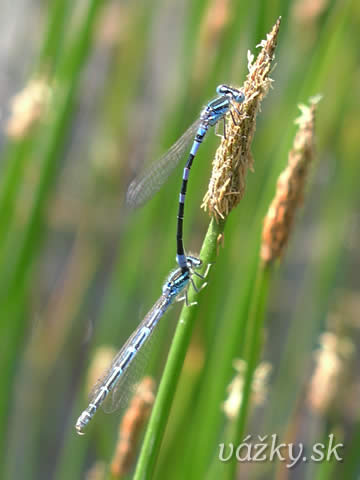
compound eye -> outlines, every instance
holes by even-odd
[[[202,264],[202,260],[198,258],[194,257],[188,257],[188,261],[189,267],[193,267],[197,268],[201,266]]]
[[[243,103],[245,99],[245,96],[243,92],[239,92],[238,94],[234,96],[234,100],[238,103]]]
[[[216,92],[221,95],[223,95],[227,93],[228,93],[228,88],[224,85],[223,84],[219,85],[216,89]]]

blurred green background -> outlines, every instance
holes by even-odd
[[[237,0],[73,1],[2,0],[0,24],[1,172],[0,190],[0,363],[0,479],[54,479],[107,478],[107,473],[94,473],[94,465],[107,467],[114,452],[120,415],[99,413],[85,437],[75,435],[75,419],[87,405],[87,371],[97,348],[108,344],[118,350],[160,293],[163,280],[174,265],[177,202],[181,168],[147,206],[135,212],[125,206],[125,192],[132,178],[176,140],[213,95],[220,82],[240,86],[247,74],[247,57],[271,29],[278,16],[282,16],[273,86],[259,113],[253,148],[255,172],[248,175],[246,196],[227,221],[224,242],[198,309],[196,326],[157,465],[156,479],[226,478],[217,472],[219,447],[227,421],[221,406],[227,395],[226,388],[235,374],[231,362],[240,355],[242,338],[234,335],[252,287],[262,221],[276,188],[276,178],[284,167],[296,129],[297,104],[316,94],[324,94],[317,115],[317,158],[303,208],[287,251],[272,286],[266,324],[265,360],[273,365],[265,399],[253,410],[248,429],[253,435],[278,433],[280,438],[312,445],[325,439],[331,431],[344,443],[343,462],[304,463],[289,471],[281,462],[241,464],[237,478],[358,478],[360,471],[359,348],[360,342],[359,252],[360,216],[359,172],[360,84],[359,40],[360,4],[354,0],[281,0],[242,2]],[[200,208],[211,170],[211,163],[219,139],[210,132],[194,165],[188,190],[184,234],[186,249],[198,253],[210,218]],[[313,391],[314,355],[325,332],[352,344],[346,352],[336,350],[329,361],[330,383],[335,392],[327,408],[317,409]],[[150,365],[158,379],[169,339],[165,332],[159,339],[156,359]],[[167,313],[166,324],[175,325],[180,306]]]

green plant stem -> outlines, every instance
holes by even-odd
[[[255,370],[259,361],[263,339],[263,327],[265,318],[269,288],[274,268],[272,265],[265,267],[259,263],[258,272],[254,287],[250,310],[248,331],[246,340],[245,351],[246,369],[242,394],[242,400],[238,417],[234,426],[233,433],[229,441],[236,445],[240,444],[244,436],[249,410],[251,395],[251,388]],[[237,464],[236,459],[234,456],[227,465],[227,479],[234,479],[236,474]]]
[[[219,328],[212,350],[217,355],[209,355],[203,374],[203,386],[196,399],[196,409],[195,418],[201,418],[201,428],[198,427],[199,422],[193,426],[191,437],[194,441],[194,448],[197,448],[195,457],[190,451],[186,457],[187,479],[191,474],[191,478],[203,478],[206,474],[213,456],[223,418],[220,406],[224,399],[226,388],[230,381],[234,371],[232,365],[234,358],[242,356],[244,347],[252,293],[257,273],[258,255],[257,251],[252,253],[242,273],[247,282],[243,285],[236,281],[228,282],[227,288],[229,297],[240,303],[235,313],[230,307],[233,303],[228,300],[222,315],[227,328]]]
[[[61,53],[64,38],[69,16],[74,4],[68,0],[54,0],[49,6],[50,10],[48,19],[47,28],[39,57],[37,70],[40,71],[45,70],[46,73],[50,73],[55,67],[57,61]]]
[[[19,314],[18,304],[22,305],[22,299],[25,294],[27,282],[29,278],[29,269],[41,243],[43,218],[48,204],[48,200],[57,170],[57,161],[60,155],[65,138],[66,128],[70,123],[72,101],[80,76],[81,71],[90,48],[93,31],[100,8],[103,2],[92,0],[86,12],[74,46],[59,67],[58,79],[59,87],[53,107],[51,122],[41,152],[42,168],[29,220],[22,235],[19,253],[15,259],[12,274],[6,286],[2,283],[1,302],[2,315],[0,326],[1,337],[3,340],[0,345],[0,360],[3,365],[16,365],[17,345],[21,342],[27,325],[24,315]],[[9,396],[2,397],[0,412],[0,431],[5,433],[8,417],[8,408]],[[2,388],[7,392],[11,391],[12,371],[10,368],[8,378],[4,379]],[[1,452],[6,452],[4,445],[0,444]],[[11,318],[11,331],[8,327]],[[0,466],[5,463],[0,459]],[[3,434],[2,441],[7,440]],[[13,310],[17,313],[12,315]]]
[[[185,305],[182,310],[163,376],[160,385],[156,400],[146,433],[143,445],[134,478],[137,480],[150,478],[153,472],[170,411],[177,384],[179,379],[186,353],[188,347],[195,322],[198,306],[187,307]],[[216,256],[217,242],[218,237],[224,230],[225,222],[217,224],[213,219],[210,224],[201,249],[200,257],[203,261],[205,269],[207,264],[214,262]],[[191,287],[189,290],[189,303],[193,302],[197,299],[197,294]]]
[[[23,234],[18,257],[15,262],[9,287],[20,285],[24,280],[27,269],[33,258],[34,250],[37,250],[38,239],[43,217],[44,210],[47,204],[46,200],[51,189],[57,170],[57,162],[64,142],[66,130],[72,110],[72,102],[82,68],[90,48],[92,33],[99,8],[103,2],[92,0],[89,6],[88,11],[74,47],[59,67],[58,80],[59,85],[52,111],[51,126],[47,134],[41,153],[43,161],[41,173],[35,194],[33,206],[28,223]]]
[[[24,138],[14,141],[10,141],[3,161],[5,165],[4,171],[2,175],[0,193],[0,249],[4,249],[4,245],[11,222],[13,218],[18,191],[23,183],[24,172],[33,150],[34,145],[39,133],[39,128],[33,128]],[[65,25],[69,10],[72,3],[68,0],[56,0],[51,6],[47,28],[44,38],[42,50],[39,55],[36,68],[34,69],[35,75],[40,75],[44,73],[48,76],[51,77],[56,67],[57,59],[61,50]]]

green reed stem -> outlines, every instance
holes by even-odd
[[[23,138],[15,141],[10,141],[4,154],[3,162],[5,166],[1,181],[0,196],[0,249],[3,248],[12,221],[17,199],[17,194],[23,182],[24,172],[33,150],[34,145],[39,133],[39,128],[34,128]],[[64,30],[71,2],[62,0],[56,0],[50,7],[48,23],[42,47],[34,73],[40,75],[44,73],[50,78],[56,67],[56,62],[59,56],[63,42]]]
[[[254,374],[260,358],[263,341],[263,328],[266,315],[268,294],[274,270],[273,266],[269,266],[265,267],[260,264],[258,270],[251,302],[249,321],[245,346],[245,351],[246,369],[242,394],[242,400],[239,413],[233,431],[228,442],[238,445],[242,442],[245,432],[246,424],[249,414],[249,410],[251,399],[251,391]],[[231,460],[227,465],[227,479],[234,479],[236,474],[237,465],[236,458],[233,456]]]
[[[14,257],[13,269],[6,282],[1,284],[2,289],[0,297],[2,316],[0,326],[0,330],[2,341],[0,345],[0,360],[3,365],[16,365],[17,347],[22,341],[27,325],[27,317],[21,309],[29,279],[29,271],[37,253],[41,242],[43,231],[43,221],[54,180],[56,176],[58,159],[63,147],[72,112],[72,102],[84,63],[89,52],[96,19],[103,3],[96,0],[92,0],[84,14],[83,20],[74,44],[59,66],[57,78],[59,87],[56,93],[48,128],[45,133],[40,154],[41,171],[38,184],[34,193],[34,200],[27,224],[22,234],[18,252]],[[0,422],[0,431],[5,432],[8,419],[9,395],[13,378],[13,370],[9,368],[7,377],[3,378],[2,389],[8,395],[1,395]],[[7,441],[4,434],[0,439],[1,452],[5,452],[6,448],[1,443]],[[4,464],[0,456],[0,465]]]
[[[172,404],[177,385],[181,372],[186,353],[191,337],[195,322],[198,306],[187,307],[184,305],[180,317],[165,369],[159,388],[156,400],[146,433],[135,475],[136,480],[150,478],[154,469]],[[217,224],[213,219],[210,224],[201,249],[200,256],[204,264],[204,269],[209,264],[215,261],[218,237],[224,230],[225,222]],[[196,301],[197,295],[193,288],[189,288],[189,303]],[[199,282],[195,279],[198,287]]]

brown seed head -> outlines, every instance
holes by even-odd
[[[281,257],[289,238],[294,221],[296,210],[302,202],[309,166],[314,157],[315,152],[314,139],[315,135],[314,130],[314,124],[316,107],[320,97],[318,96],[310,100],[310,107],[300,105],[301,115],[295,122],[300,125],[294,141],[293,148],[289,154],[287,167],[280,175],[278,180],[276,193],[265,218],[262,235],[261,258],[264,263],[268,264],[274,260]]]
[[[322,334],[320,338],[320,348],[316,353],[316,367],[311,380],[307,400],[308,404],[312,410],[322,415],[327,413],[343,404],[344,396],[344,392],[348,391],[349,375],[350,368],[354,357],[355,347],[353,343],[349,337],[337,335],[329,331]]]
[[[234,360],[234,367],[238,374],[236,375],[227,389],[229,394],[227,399],[223,404],[223,409],[226,415],[230,420],[234,420],[237,416],[242,402],[243,394],[244,381],[247,365],[245,361],[241,359]],[[267,362],[263,362],[259,364],[254,373],[254,377],[252,385],[251,400],[251,405],[255,407],[263,405],[266,401],[268,389],[269,378],[272,368],[271,364]]]
[[[137,450],[139,439],[145,424],[150,414],[155,398],[155,381],[150,377],[145,377],[138,386],[127,410],[125,413],[119,428],[119,432],[118,441],[111,465],[111,472],[114,478],[120,478],[129,473],[136,457]]]
[[[12,99],[11,108],[11,115],[7,123],[6,129],[9,137],[16,139],[20,139],[26,136],[34,125],[43,117],[49,104],[51,96],[51,89],[48,80],[44,76],[30,81],[27,86]]]
[[[249,71],[246,81],[241,89],[246,97],[239,110],[240,116],[236,111],[232,112],[237,121],[235,125],[231,119],[227,122],[226,137],[222,139],[214,160],[212,173],[207,192],[204,197],[202,207],[218,221],[227,217],[231,210],[239,203],[245,192],[245,181],[248,168],[253,169],[253,158],[250,149],[256,126],[256,116],[262,101],[270,87],[272,80],[269,76],[276,46],[281,17],[280,16],[272,30],[260,44],[262,48],[255,61],[253,55],[248,54],[248,67]]]

